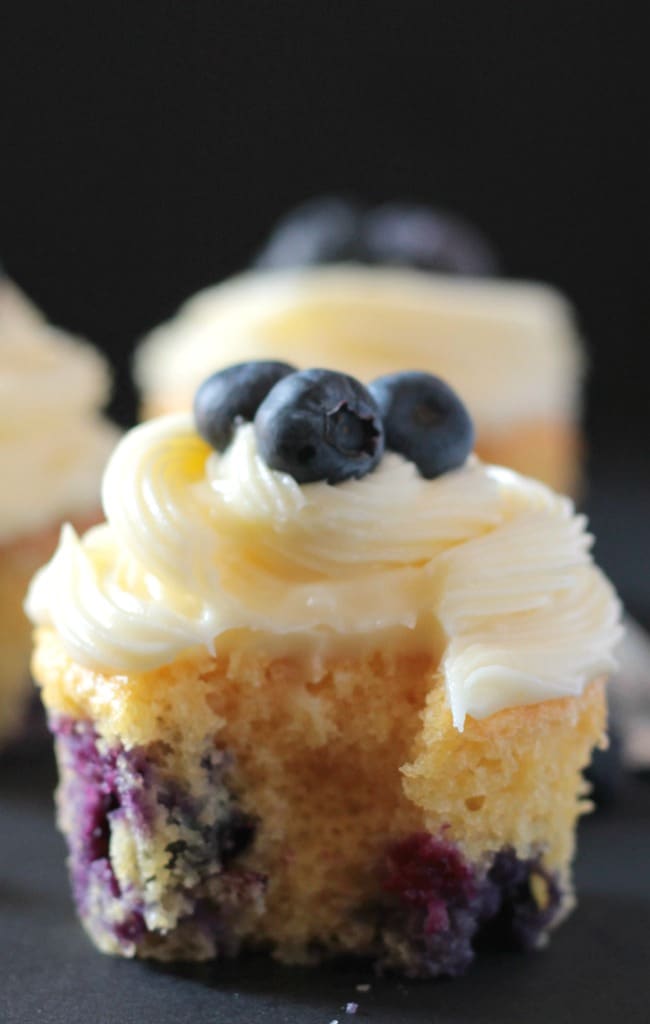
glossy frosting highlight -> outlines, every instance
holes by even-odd
[[[201,644],[212,652],[229,630],[247,630],[256,635],[291,636],[329,645],[351,636],[375,636],[382,630],[404,629],[424,645],[437,627],[447,639],[443,670],[456,727],[462,728],[466,713],[480,718],[509,706],[580,693],[589,681],[612,667],[612,651],[618,635],[619,605],[611,587],[590,559],[591,539],[568,499],[560,498],[540,484],[470,458],[465,466],[430,482],[421,478],[412,464],[390,452],[369,476],[334,486],[318,483],[299,486],[290,476],[268,469],[257,453],[252,426],[244,425],[223,457],[214,452],[198,437],[189,414],[162,417],[130,432],[116,449],[104,477],[103,500],[108,523],[89,531],[82,540],[66,526],[56,555],[33,581],[26,608],[35,623],[55,626],[71,656],[86,666],[118,672],[140,672],[168,663],[188,648]]]

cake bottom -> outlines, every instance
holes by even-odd
[[[166,774],[164,751],[104,748],[90,724],[61,718],[54,726],[62,780],[59,792],[60,822],[69,844],[72,887],[80,916],[93,940],[105,952],[164,959],[202,960],[236,953],[243,947],[272,946],[273,925],[263,928],[269,874],[246,866],[244,855],[253,848],[260,823],[244,811],[227,783],[229,754],[218,751],[207,752],[199,764],[204,783],[191,790]],[[570,905],[570,893],[558,874],[545,868],[541,854],[522,859],[508,845],[472,864],[442,830],[436,836],[423,831],[387,841],[381,861],[374,865],[376,892],[336,922],[341,932],[316,936],[286,959],[303,962],[342,952],[374,958],[379,968],[393,968],[412,977],[462,974],[480,946],[530,950],[543,943],[548,930]],[[141,884],[121,884],[120,876],[136,865]]]
[[[36,571],[50,558],[56,547],[60,527],[58,523],[31,534],[22,536],[0,546],[0,747],[11,741],[20,741],[24,730],[30,730],[32,721],[40,725],[40,716],[32,714],[34,692],[29,673],[32,628],[22,608],[29,582]],[[100,513],[98,509],[95,515],[75,518],[74,524],[81,532],[100,519]]]
[[[313,663],[305,657],[268,657],[237,651],[214,658],[203,653],[140,676],[112,677],[90,672],[69,661],[55,633],[44,629],[39,638],[35,663],[55,736],[61,778],[58,794],[59,822],[67,841],[74,896],[84,927],[102,951],[129,956],[199,960],[261,947],[286,962],[311,962],[345,953],[373,958],[378,968],[418,978],[462,974],[482,946],[536,949],[573,905],[571,870],[576,817],[586,809],[581,771],[604,733],[604,685],[595,680],[581,696],[510,709],[478,722],[469,718],[462,734],[453,728],[437,658],[430,654],[373,652]]]

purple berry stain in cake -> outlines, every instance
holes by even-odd
[[[406,974],[415,977],[457,976],[464,973],[474,958],[476,948],[482,945],[505,949],[531,949],[537,946],[558,912],[561,901],[561,890],[556,880],[542,865],[539,857],[521,859],[509,848],[498,851],[487,871],[474,868],[449,839],[420,831],[395,843],[388,849],[383,878],[383,889],[387,896],[382,935],[384,950],[378,962],[380,968],[400,967]]]
[[[74,898],[82,918],[99,915],[100,907],[91,905],[100,900],[104,906],[120,901],[120,914],[113,926],[114,933],[122,944],[137,942],[145,930],[142,902],[121,891],[109,857],[111,822],[120,813],[132,813],[141,829],[147,826],[146,808],[135,797],[135,783],[141,784],[142,776],[136,764],[119,766],[117,751],[109,750],[100,754],[94,730],[90,724],[61,717],[50,725],[58,741],[58,749],[65,768],[65,778],[59,794],[60,813],[65,817],[71,875]]]
[[[424,912],[424,934],[429,935],[447,930],[450,926],[450,916],[455,906],[467,906],[476,896],[476,887],[470,870],[463,860],[458,850],[450,843],[426,833],[416,833],[391,847],[388,856],[388,871],[384,883],[384,891],[395,893],[409,906],[420,909]]]
[[[134,838],[146,841],[162,820],[179,837],[166,844],[165,887],[179,891],[189,909],[179,922],[182,928],[200,932],[216,954],[231,947],[223,912],[208,893],[210,883],[217,879],[232,912],[238,901],[256,897],[265,882],[256,874],[234,868],[232,863],[254,842],[256,821],[238,807],[223,778],[232,760],[222,752],[213,750],[200,760],[207,798],[188,791],[161,772],[160,753],[157,749],[110,747],[100,741],[90,722],[61,717],[49,723],[56,737],[62,777],[58,800],[61,821],[68,844],[73,893],[81,918],[96,928],[103,922],[108,944],[130,953],[150,933],[147,923],[146,884],[121,888],[111,858],[111,836],[120,822],[125,822]]]
[[[552,924],[558,913],[562,900],[562,891],[557,879],[542,865],[540,857],[523,859],[517,857],[513,850],[508,848],[497,853],[488,872],[485,884],[488,897],[488,907],[493,911],[486,916],[479,938],[480,942],[503,948],[530,950],[538,947],[545,932]]]

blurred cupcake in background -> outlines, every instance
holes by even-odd
[[[197,294],[183,305],[176,316],[146,337],[136,356],[136,375],[142,396],[144,417],[189,408],[195,388],[208,373],[234,362],[273,357],[301,366],[339,367],[365,381],[390,373],[419,366],[448,380],[468,405],[477,428],[477,452],[485,459],[539,478],[560,491],[575,492],[579,476],[579,418],[584,359],[572,308],[557,290],[542,284],[510,281],[496,276],[497,260],[481,234],[457,217],[421,206],[390,204],[365,210],[343,199],[327,198],[307,202],[283,218],[249,271]]]
[[[103,360],[90,346],[49,325],[13,283],[0,270],[0,524],[0,748],[21,733],[32,691],[29,680],[30,626],[22,608],[29,578],[54,551],[62,521],[70,520],[83,529],[100,518],[99,497],[101,475],[105,461],[117,440],[118,432],[100,413],[109,393],[109,373]]]

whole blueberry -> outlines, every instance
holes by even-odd
[[[256,266],[267,268],[297,267],[310,265],[358,260],[363,256],[360,251],[361,237],[361,211],[355,204],[346,199],[334,197],[323,197],[307,201],[288,213],[279,223],[255,261]]]
[[[321,369],[311,369],[291,374],[276,384],[259,408],[254,423],[259,452],[270,467],[288,473],[300,483],[324,480],[331,484],[367,475],[377,464],[384,450],[384,431],[377,406],[365,387],[354,378],[342,373]]]
[[[205,440],[218,451],[224,451],[230,443],[236,426],[244,421],[252,421],[260,405],[277,382],[293,372],[294,368],[286,363],[274,361],[252,361],[231,366],[215,373],[204,381],[196,392],[193,409],[197,430]]]
[[[458,217],[423,205],[390,203],[378,207],[366,213],[363,224],[363,242],[366,260],[371,263],[405,266],[451,274],[480,276],[494,274],[497,269],[497,260],[490,246],[479,231]]]
[[[441,379],[423,372],[411,371],[384,376],[377,379],[368,388],[376,402],[383,420],[387,448],[400,453],[415,463],[422,476],[431,479],[462,465],[472,450],[474,441],[474,427],[466,408],[456,393]]]

